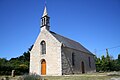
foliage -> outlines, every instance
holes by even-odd
[[[112,59],[112,57],[110,57],[107,49],[106,50],[106,58],[103,54],[101,57],[102,58],[96,58],[98,57],[95,58],[96,62],[96,70],[97,72],[102,71],[102,72],[115,71],[120,71],[120,54],[118,55],[118,59]]]
[[[118,56],[118,64],[120,64],[120,53]]]
[[[26,80],[40,80],[42,78],[38,75],[33,74],[31,75],[23,75],[23,79]]]
[[[24,74],[29,72],[29,66],[30,56],[30,52],[28,52],[32,49],[33,45],[28,49],[28,51],[23,53],[23,55],[16,58],[12,58],[9,60],[8,60],[4,58],[0,58],[0,75],[10,75],[13,69],[14,71],[15,69],[15,74],[19,75]]]

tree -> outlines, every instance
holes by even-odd
[[[108,51],[108,49],[106,49],[106,69],[107,71],[111,71],[111,61]]]
[[[118,62],[120,65],[120,54],[118,54]]]
[[[10,58],[12,59],[8,60],[4,58],[0,58],[0,75],[10,75],[12,70],[15,70],[15,73],[20,75],[21,74],[29,73],[29,68],[30,54],[31,49],[32,51],[33,44],[29,49],[28,47],[28,51],[24,52],[23,55],[20,56],[15,58]]]
[[[101,71],[101,61],[99,57],[98,59],[95,55],[96,66],[96,70],[97,72]]]
[[[101,57],[102,58],[99,58],[95,57],[96,61],[96,71],[120,71],[120,54],[118,54],[118,59],[113,59],[112,56],[109,55],[108,50],[107,48],[106,50],[106,58],[103,54]]]

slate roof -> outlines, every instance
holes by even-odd
[[[54,32],[50,31],[50,32],[59,42],[63,43],[66,47],[74,49],[79,50],[86,53],[94,55],[92,53],[79,43],[73,40],[67,38],[58,34]]]

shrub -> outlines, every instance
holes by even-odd
[[[31,75],[25,75],[23,76],[23,80],[41,80],[41,77],[39,75],[33,74]]]

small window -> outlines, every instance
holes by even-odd
[[[46,43],[47,42],[43,41],[41,43],[41,48],[42,54],[46,54]]]
[[[89,62],[89,66],[91,69],[91,61],[90,57],[88,57]]]
[[[75,55],[76,54],[72,53],[72,64],[74,67],[75,63]]]

